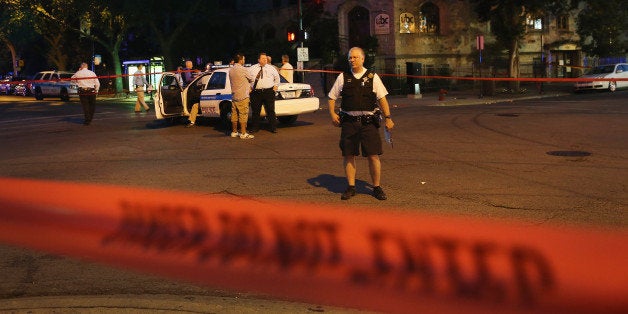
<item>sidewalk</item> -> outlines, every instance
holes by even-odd
[[[454,106],[477,105],[490,104],[502,102],[510,102],[518,100],[537,99],[542,98],[563,96],[571,94],[571,88],[560,86],[554,86],[545,89],[544,93],[540,93],[536,90],[526,90],[518,93],[495,91],[494,95],[488,96],[480,96],[479,91],[469,90],[448,91],[442,96],[435,92],[418,95],[396,95],[388,96],[388,102],[392,105],[405,105],[436,106]]]
[[[97,313],[101,314],[114,313],[136,314],[151,313],[251,313],[314,313],[321,312],[334,314],[369,313],[369,312],[320,305],[265,299],[217,296],[181,295],[158,294],[153,295],[146,294],[142,295],[103,295],[81,296],[53,296],[5,299],[0,299],[0,313],[30,314],[69,313]]]

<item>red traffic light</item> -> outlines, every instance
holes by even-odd
[[[292,42],[296,40],[296,33],[294,32],[289,32],[291,31],[287,32],[287,38],[288,42]]]

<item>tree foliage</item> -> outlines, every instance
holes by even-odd
[[[529,17],[541,17],[550,12],[554,13],[563,12],[569,8],[571,1],[567,0],[469,0],[478,16],[480,22],[489,22],[491,26],[491,31],[497,41],[501,43],[507,49],[509,57],[509,62],[508,73],[509,77],[519,77],[519,50],[521,42],[526,32],[526,19]]]
[[[150,38],[157,44],[157,48],[164,57],[165,68],[173,70],[182,61],[178,57],[185,59],[192,59],[208,47],[216,48],[210,43],[212,38],[207,34],[212,34],[215,29],[210,26],[218,14],[218,0],[180,0],[176,1],[162,0],[137,0],[131,1],[133,9],[137,13],[137,24],[133,30],[134,34]]]
[[[603,1],[595,0],[586,0],[584,9],[578,14],[578,27],[577,31],[581,39],[582,50],[592,56],[609,57],[622,55],[626,54],[628,46],[627,42],[628,24],[628,13],[625,0],[607,0]]]
[[[29,11],[24,8],[19,0],[0,0],[0,7],[3,7],[0,11],[0,44],[6,47],[9,52],[7,59],[11,61],[0,65],[0,71],[4,71],[9,70],[15,74],[19,73],[17,62],[20,57],[27,54],[28,47],[28,43],[35,37],[31,29],[31,22],[32,16]]]

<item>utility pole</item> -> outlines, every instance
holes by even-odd
[[[304,48],[304,36],[303,27],[302,4],[302,0],[298,0],[298,10],[299,30],[299,34],[300,48]],[[301,82],[304,82],[304,72],[301,71]]]

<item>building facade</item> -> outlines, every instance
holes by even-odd
[[[480,23],[468,0],[326,0],[323,7],[331,16],[337,17],[340,49],[337,55],[343,55],[351,46],[362,46],[376,39],[377,47],[366,50],[375,61],[373,66],[380,72],[400,74],[417,74],[417,66],[421,75],[444,74],[458,76],[478,76],[481,54],[478,50],[478,36],[482,36],[484,43],[483,54],[501,55],[501,63],[492,59],[492,64],[482,63],[482,68],[487,67],[483,75],[503,76],[507,57],[503,51],[487,51],[495,39],[490,33],[490,23]],[[583,58],[576,29],[576,11],[563,15],[529,16],[526,23],[527,31],[519,52],[520,77],[574,77],[580,75]],[[257,11],[248,21],[257,29],[271,29],[278,34],[284,34],[289,25],[293,25],[300,0],[238,0],[231,5],[239,11],[254,7]]]

